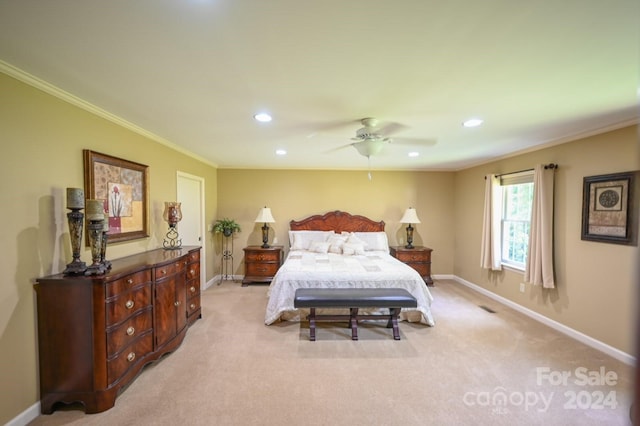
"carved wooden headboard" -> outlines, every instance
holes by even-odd
[[[333,230],[337,233],[346,232],[379,232],[384,231],[385,224],[384,221],[376,222],[363,216],[357,215],[352,215],[346,212],[336,210],[322,215],[314,215],[298,221],[290,220],[290,230],[312,230],[329,231]]]

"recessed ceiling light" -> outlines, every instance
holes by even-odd
[[[287,151],[283,149],[277,149],[276,151],[276,155],[283,156],[287,154]]]
[[[409,152],[408,155],[410,157],[418,157],[420,155],[419,152]]]
[[[475,127],[479,126],[483,123],[483,119],[473,118],[463,122],[463,126],[466,127]]]
[[[254,119],[260,122],[268,122],[272,121],[272,116],[267,113],[263,113],[258,113],[254,115]]]

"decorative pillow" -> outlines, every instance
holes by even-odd
[[[329,237],[328,241],[330,245],[329,248],[329,252],[338,254],[342,254],[342,249],[344,245],[347,240],[347,236],[337,235],[333,235]]]
[[[354,233],[349,233],[348,236],[347,243],[363,245],[361,246],[365,247],[367,246],[367,242],[361,239]]]
[[[342,251],[343,255],[351,256],[352,255],[363,255],[365,254],[365,250],[364,245],[356,243],[345,242],[342,248]]]
[[[291,250],[308,250],[312,242],[316,241],[323,242],[327,241],[330,236],[336,234],[332,231],[315,231],[303,230],[301,231],[289,231],[289,235]]]
[[[329,250],[330,244],[329,242],[313,241],[312,241],[309,248],[309,251],[319,253],[327,253]]]
[[[382,251],[389,252],[389,248],[387,234],[384,232],[354,232],[353,235],[365,243],[365,250],[370,251]]]

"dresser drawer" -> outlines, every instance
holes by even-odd
[[[270,277],[274,276],[280,267],[280,263],[245,263],[245,269],[246,267],[245,275],[252,276],[270,276]]]
[[[200,264],[201,263],[197,262],[196,263],[192,263],[187,266],[187,271],[186,269],[187,276],[187,280],[199,280],[200,270]]]
[[[280,263],[280,251],[269,250],[263,251],[256,251],[252,250],[245,253],[245,263],[254,262],[275,262]]]
[[[187,283],[187,298],[190,298],[196,296],[200,294],[200,282],[199,280],[195,280]]]
[[[147,284],[130,292],[124,293],[107,302],[106,307],[106,318],[108,326],[118,324],[140,310],[145,308],[151,305],[151,285]]]
[[[401,261],[406,263],[411,262],[427,262],[429,259],[429,253],[425,251],[400,251],[396,253],[396,258]]]
[[[129,291],[133,288],[141,284],[149,283],[151,280],[151,275],[150,270],[146,270],[140,272],[129,275],[117,280],[107,283],[106,288],[106,297],[109,298],[125,292]]]
[[[197,251],[189,253],[189,262],[198,262],[200,259],[200,251]]]
[[[152,332],[150,331],[126,347],[107,362],[108,378],[109,383],[113,383],[124,374],[132,367],[142,360],[147,354],[151,353],[153,346]]]
[[[107,332],[107,345],[108,357],[111,357],[117,353],[122,351],[124,347],[128,345],[146,332],[152,330],[152,309],[149,305],[145,310],[142,310],[132,316],[123,323],[115,327]]]
[[[198,297],[193,297],[187,301],[187,316],[190,316],[200,309],[200,298]]]
[[[167,264],[157,267],[154,269],[155,279],[160,280],[164,278],[175,274],[184,271],[186,265],[186,261],[179,261]]]
[[[411,267],[418,272],[421,276],[425,276],[430,275],[430,265],[426,263],[425,263],[408,262],[407,265]]]

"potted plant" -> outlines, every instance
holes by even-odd
[[[239,225],[232,219],[226,218],[218,219],[214,225],[213,230],[216,233],[223,233],[224,236],[227,237],[231,236],[233,233],[242,231]]]

